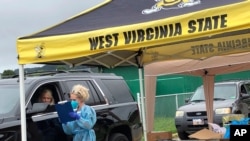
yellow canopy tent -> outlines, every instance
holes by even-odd
[[[154,98],[150,101],[149,98],[155,97],[155,82],[156,76],[165,74],[178,73],[192,74],[192,72],[200,70],[197,74],[211,77],[204,77],[204,84],[209,85],[206,90],[206,95],[208,114],[208,121],[212,122],[212,104],[211,99],[213,96],[213,77],[217,72],[212,73],[209,68],[215,68],[223,66],[232,66],[230,62],[222,61],[226,58],[219,58],[220,61],[215,61],[218,65],[206,65],[206,61],[211,58],[250,51],[250,15],[248,12],[250,8],[250,0],[211,0],[207,1],[201,0],[135,0],[131,1],[125,0],[106,0],[98,6],[83,12],[59,24],[31,35],[19,38],[17,42],[18,63],[20,64],[20,85],[21,119],[24,124],[22,124],[22,130],[25,135],[25,102],[23,81],[23,65],[32,63],[43,64],[67,64],[72,66],[83,65],[98,65],[110,68],[121,66],[133,65],[141,68],[145,66],[145,76],[146,96],[147,102],[153,102]],[[146,107],[147,132],[153,131],[153,110],[154,106]],[[159,66],[157,62],[164,61],[170,62],[174,61],[171,71],[163,69],[163,66],[170,69],[169,64]],[[246,62],[244,57],[242,61],[232,63],[236,66]],[[231,69],[230,72],[243,70],[248,68],[239,67],[238,69]],[[190,62],[188,67],[180,67],[185,61]],[[195,63],[202,64],[193,69],[192,68]],[[218,74],[223,73],[221,70]],[[24,135],[23,141],[26,136]]]

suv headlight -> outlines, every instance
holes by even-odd
[[[176,112],[175,116],[178,117],[183,117],[184,115],[184,111],[176,111]]]
[[[215,114],[230,114],[231,112],[231,108],[219,108],[215,110]]]

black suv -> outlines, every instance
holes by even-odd
[[[49,88],[53,93],[53,97],[55,98],[55,102],[69,100],[69,94],[74,84],[81,84],[89,88],[90,96],[89,101],[85,104],[91,105],[96,110],[97,116],[97,121],[94,127],[96,133],[97,141],[139,141],[142,137],[142,126],[139,115],[139,111],[137,103],[134,99],[126,83],[122,77],[113,74],[85,73],[72,73],[67,72],[63,73],[57,73],[44,76],[38,75],[40,76],[25,77],[26,110],[27,126],[27,141],[41,141],[41,133],[38,129],[36,122],[42,121],[47,119],[58,118],[57,112],[55,111],[55,107],[46,105],[37,102],[39,91],[43,88]],[[9,79],[4,79],[0,80],[0,141],[21,141],[20,120],[19,83],[18,78],[11,78]],[[72,140],[72,137],[67,136],[66,141]]]
[[[249,112],[248,108],[250,107],[250,80],[232,80],[234,81],[217,82],[214,86],[214,117],[213,122],[223,127],[222,117],[229,114],[243,114],[248,117]],[[176,111],[175,122],[176,128],[180,139],[184,140],[189,139],[188,136],[193,133],[204,128],[208,128],[207,117],[205,102],[204,91],[203,86],[199,86],[196,90],[192,97],[186,101],[186,105],[182,106]],[[239,104],[243,104],[240,107]]]

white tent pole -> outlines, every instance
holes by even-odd
[[[143,94],[141,94],[141,96],[139,97],[141,97],[142,111],[142,121],[143,125],[144,137],[144,141],[147,141],[147,133],[146,128],[147,130],[146,125],[145,111],[145,100]]]
[[[140,119],[142,123],[142,113],[141,104],[141,100],[140,93],[137,93],[137,101],[140,115]]]
[[[142,68],[139,68],[138,72],[139,70],[139,81],[140,89],[140,93],[142,96],[143,98],[144,96],[144,92],[143,85],[143,81]]]
[[[144,135],[144,141],[147,141],[147,135],[146,128],[147,130],[146,126],[145,113],[145,101],[144,96],[143,85],[142,68],[140,68],[138,69],[139,73],[139,79],[140,91],[141,97],[140,95],[141,99],[141,103],[142,115],[142,120]]]
[[[21,131],[22,141],[27,141],[26,126],[26,118],[25,103],[25,97],[24,82],[24,69],[23,65],[19,65],[19,78],[20,94],[20,104],[21,120]]]

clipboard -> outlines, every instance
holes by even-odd
[[[69,113],[72,112],[74,112],[72,107],[71,102],[62,102],[57,104],[56,103],[55,107],[58,114],[59,119],[61,123],[66,123],[70,121],[74,121],[75,119],[71,117],[70,117]]]

